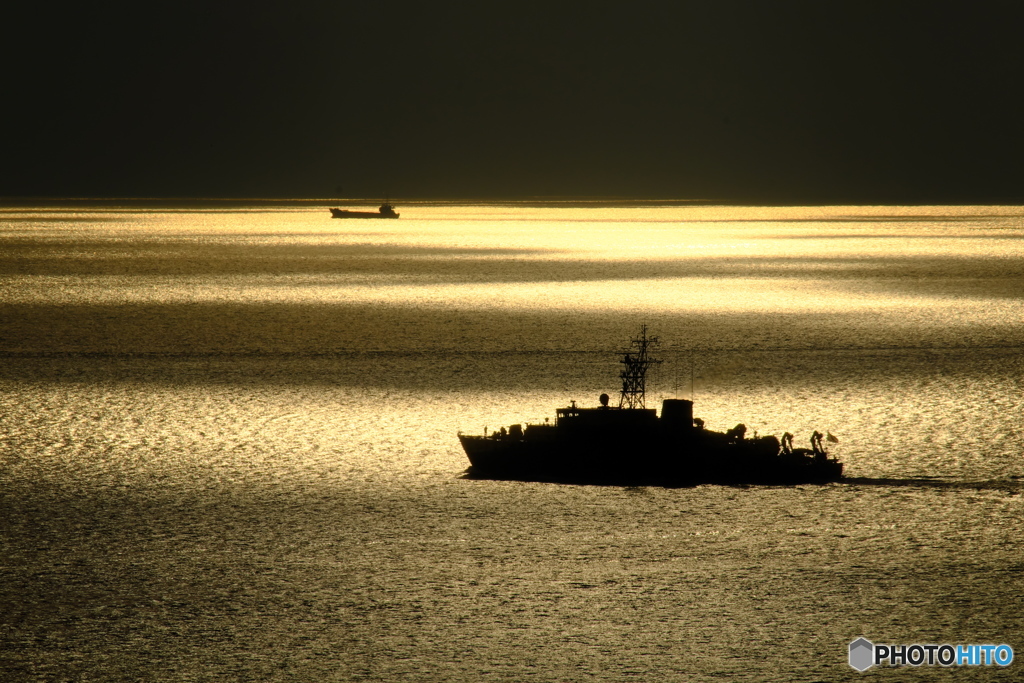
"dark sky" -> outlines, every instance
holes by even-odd
[[[5,66],[0,196],[197,197],[331,197],[341,185],[346,196],[485,198],[537,196],[607,196],[765,202],[1020,202],[1024,200],[1023,3],[1013,2],[788,1],[633,3],[558,3],[540,3],[151,3],[22,4],[6,11],[0,52]]]

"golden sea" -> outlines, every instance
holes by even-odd
[[[862,636],[877,643],[1007,643],[1024,654],[1024,554],[1019,530],[1024,526],[1024,207],[724,207],[675,202],[537,202],[513,203],[400,202],[398,220],[332,220],[324,203],[160,207],[127,203],[7,206],[0,215],[0,679],[16,681],[860,681],[847,662],[848,643]],[[456,434],[545,419],[573,399],[585,407],[618,388],[618,355],[643,323],[661,341],[647,399],[690,398],[709,428],[724,430],[740,422],[762,434],[831,432],[848,479],[829,485],[667,488],[595,487],[467,479]],[[1019,680],[1021,663],[1005,667],[872,669],[872,675],[895,680]]]

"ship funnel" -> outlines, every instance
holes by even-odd
[[[663,425],[671,429],[683,429],[688,430],[693,427],[693,402],[685,399],[665,399],[663,401],[660,419]]]

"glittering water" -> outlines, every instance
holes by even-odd
[[[1024,373],[1024,210],[1018,207],[841,207],[776,209],[669,206],[457,206],[403,205],[400,221],[335,221],[318,209],[203,211],[10,209],[0,213],[0,672],[12,680],[857,680],[846,661],[847,643],[861,635],[877,642],[1009,643],[1024,657],[1022,605],[1024,449],[1020,384]],[[643,321],[664,341],[653,394],[696,398],[696,413],[717,430],[742,422],[762,433],[831,431],[850,480],[828,486],[652,488],[583,487],[467,480],[455,433],[548,417],[572,398],[587,406],[617,387],[617,351]],[[957,679],[1020,679],[1017,662],[1007,669],[956,670]],[[902,679],[932,679],[941,672],[927,667],[888,672]]]

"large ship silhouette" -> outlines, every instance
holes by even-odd
[[[457,434],[471,464],[468,473],[470,477],[532,481],[672,486],[705,483],[742,484],[786,484],[827,482],[842,479],[843,464],[829,455],[823,442],[827,438],[816,430],[811,436],[811,449],[793,448],[793,435],[748,437],[745,425],[741,424],[723,433],[704,428],[703,420],[693,417],[693,401],[681,399],[663,399],[661,414],[645,406],[647,370],[660,361],[650,355],[659,338],[648,336],[645,324],[622,357],[622,387],[618,406],[609,405],[609,395],[601,394],[598,407],[582,408],[572,401],[568,407],[557,409],[555,423],[512,425],[489,434],[477,435]],[[827,441],[837,441],[829,433]]]

